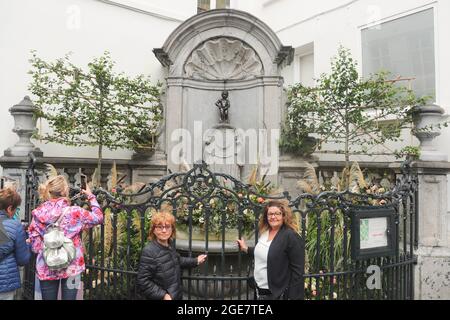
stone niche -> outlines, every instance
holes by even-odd
[[[214,171],[228,173],[239,179],[244,179],[257,161],[261,161],[264,167],[270,168],[269,178],[275,181],[278,170],[278,147],[277,132],[279,132],[281,120],[283,80],[280,74],[280,68],[285,64],[290,64],[293,57],[293,49],[282,45],[275,33],[265,24],[254,16],[241,11],[226,9],[220,9],[206,12],[192,17],[179,26],[169,37],[161,49],[154,49],[155,55],[166,69],[167,77],[165,116],[165,130],[162,144],[167,157],[168,169],[177,172],[201,160],[206,161]],[[228,93],[229,108],[227,122],[221,121],[219,109],[216,104],[225,89]]]

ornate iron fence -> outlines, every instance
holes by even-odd
[[[159,210],[170,210],[177,219],[177,238],[174,244],[181,255],[194,256],[205,252],[209,254],[206,263],[192,270],[185,270],[182,276],[185,299],[254,299],[254,292],[246,285],[252,271],[252,262],[237,249],[236,238],[243,237],[252,245],[258,240],[258,221],[266,199],[285,199],[299,218],[302,238],[305,242],[305,252],[298,252],[305,256],[304,275],[304,299],[414,299],[413,282],[414,248],[417,243],[417,179],[411,173],[409,166],[406,162],[394,188],[391,192],[379,195],[327,192],[318,195],[304,194],[293,200],[287,192],[275,197],[259,194],[254,187],[243,183],[228,175],[211,172],[203,162],[188,172],[171,174],[154,183],[143,185],[138,190],[118,188],[110,193],[101,189],[95,191],[105,214],[105,222],[82,235],[86,253],[86,271],[83,275],[84,299],[142,299],[136,287],[136,277],[141,251],[147,241],[150,220],[153,213]],[[351,253],[351,228],[352,216],[356,209],[392,208],[394,212],[395,227],[394,256],[355,260]],[[27,178],[27,218],[36,203],[37,180],[32,160]],[[381,289],[370,290],[367,285],[367,268],[373,265],[381,269]],[[34,278],[31,264],[25,276],[25,298],[32,298]],[[72,188],[71,193],[77,205],[86,205],[84,198],[75,196],[80,189]]]

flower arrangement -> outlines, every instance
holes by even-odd
[[[248,188],[236,190],[231,189],[224,182],[221,189],[216,190],[208,197],[206,201],[196,203],[192,209],[192,213],[190,213],[189,204],[193,199],[181,198],[177,204],[177,230],[187,231],[192,220],[193,231],[199,233],[202,237],[208,228],[208,233],[216,237],[216,239],[221,239],[222,232],[231,233],[230,240],[235,240],[239,230],[243,235],[248,237],[252,236],[255,229],[258,223],[258,213],[267,201],[266,197],[278,192],[273,184],[265,181],[265,176],[259,179],[258,169],[257,165],[252,171],[247,182]]]

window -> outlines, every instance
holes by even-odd
[[[299,82],[305,86],[312,87],[315,85],[314,76],[314,46],[313,42],[295,49],[294,68],[294,79],[293,79],[295,83],[299,83]]]
[[[392,78],[415,78],[411,83],[411,87],[418,96],[430,95],[434,97],[436,93],[435,74],[434,19],[434,13],[432,8],[424,11],[406,16],[398,19],[381,24],[375,27],[367,28],[362,30],[363,75],[366,77],[376,72],[383,70],[391,72]]]
[[[198,0],[197,11],[197,13],[200,13],[206,11],[210,9],[210,0]]]
[[[217,9],[230,8],[230,0],[198,0],[197,3],[197,13],[200,13],[209,10],[213,9]]]
[[[230,0],[216,0],[216,9],[222,9],[229,8],[230,6]]]

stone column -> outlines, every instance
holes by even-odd
[[[180,145],[181,141],[187,137],[180,138],[180,140],[172,141],[172,134],[179,129],[183,129],[182,119],[183,109],[182,111],[183,101],[183,89],[179,79],[169,79],[167,81],[167,100],[165,126],[165,148],[167,156],[167,169],[169,169],[173,172],[178,172],[180,169],[181,157],[186,157],[186,155],[175,152],[180,149],[175,147]],[[186,143],[189,141],[184,141],[182,142]]]
[[[259,144],[260,149],[259,150],[261,165],[261,171],[263,174],[267,173],[267,179],[273,183],[277,183],[279,167],[280,166],[279,141],[281,130],[281,111],[282,107],[281,103],[282,97],[282,91],[283,79],[280,77],[264,77],[264,94],[263,127],[266,131],[266,136],[262,137],[260,133],[258,139],[265,138],[265,142],[263,144]]]
[[[438,299],[450,299],[450,218],[447,197],[448,175],[450,171],[450,164],[447,160],[448,156],[435,148],[433,139],[441,134],[435,126],[444,119],[444,110],[436,105],[430,105],[417,107],[416,129],[420,131],[414,133],[421,142],[420,148],[421,152],[420,160],[412,164],[419,176],[418,201],[418,247],[416,253],[418,261],[415,270],[415,299],[423,300]],[[421,130],[426,127],[430,128],[427,130]]]
[[[418,247],[416,251],[418,262],[415,268],[415,299],[423,300],[436,299],[450,299],[450,236],[449,232],[450,216],[448,212],[447,189],[447,175],[450,171],[450,163],[446,162],[417,162],[412,165],[417,171],[419,175],[418,224]]]
[[[19,137],[19,141],[13,146],[4,151],[4,156],[0,158],[0,164],[3,168],[3,175],[8,177],[18,182],[18,187],[17,192],[21,195],[22,201],[20,208],[20,213],[21,219],[24,219],[25,213],[26,171],[29,165],[29,153],[33,153],[37,157],[42,157],[43,155],[42,151],[31,142],[31,137],[36,130],[36,120],[34,117],[34,113],[36,108],[28,96],[25,96],[23,100],[9,109],[10,112],[14,119],[14,127],[12,131],[16,133]]]

